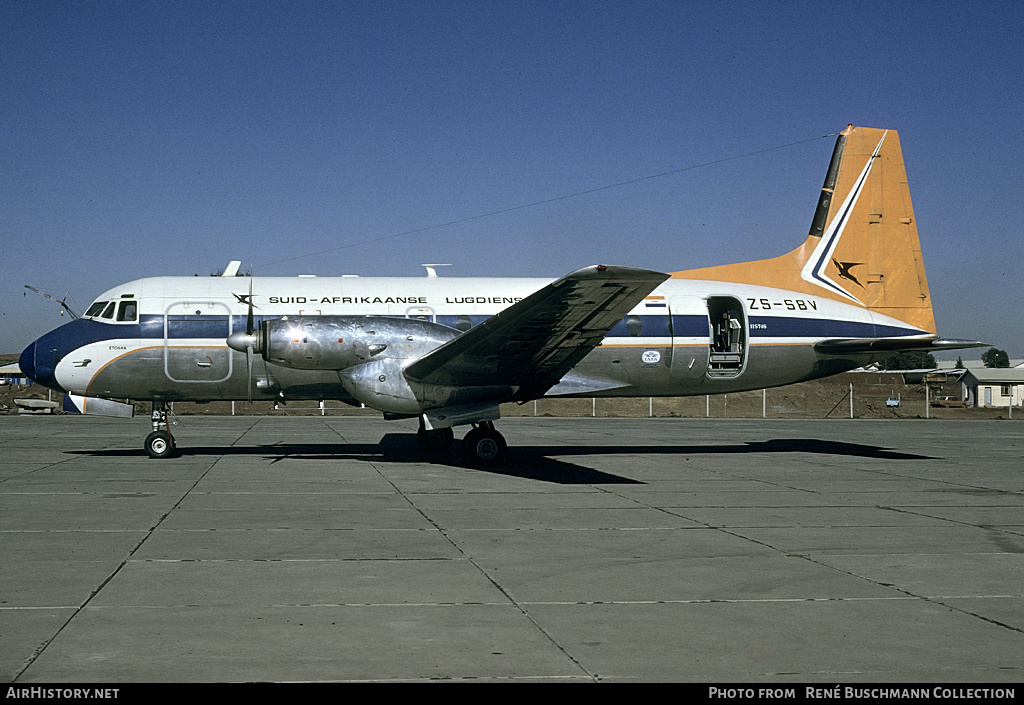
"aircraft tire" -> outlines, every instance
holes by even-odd
[[[444,451],[451,447],[454,439],[454,434],[451,428],[428,430],[421,428],[417,433],[417,440],[420,446],[425,449],[431,451]]]
[[[507,450],[507,444],[502,434],[492,428],[480,427],[471,430],[462,441],[462,454],[467,461],[478,466],[493,466],[499,464],[503,459]]]
[[[147,436],[144,443],[144,447],[147,454],[152,458],[165,458],[170,456],[174,449],[173,437],[166,431],[154,431]]]

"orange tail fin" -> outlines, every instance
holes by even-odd
[[[860,305],[935,334],[935,324],[901,148],[896,131],[850,126],[839,135],[808,237],[802,245],[786,255],[766,260],[675,272],[674,278],[717,280],[776,287]]]

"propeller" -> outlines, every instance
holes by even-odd
[[[255,331],[253,311],[254,307],[252,299],[252,274],[250,270],[249,291],[246,301],[248,306],[245,332],[236,332],[229,335],[226,342],[229,347],[235,350],[246,354],[248,401],[252,403],[252,375],[254,352],[261,348],[261,334]]]

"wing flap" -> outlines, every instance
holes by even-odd
[[[548,285],[414,362],[405,369],[405,377],[422,383],[455,387],[509,385],[526,391],[521,396],[541,394],[552,386],[588,353],[600,344],[607,332],[669,276],[663,273],[628,267],[598,265],[578,270]]]

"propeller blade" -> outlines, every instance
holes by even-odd
[[[251,345],[246,347],[247,371],[247,378],[248,400],[250,404],[252,401],[252,369],[254,353]]]
[[[248,302],[247,320],[246,327],[246,334],[251,337],[253,333],[253,306],[252,297],[253,293],[252,284],[252,275],[250,270],[249,290],[247,302]]]
[[[252,269],[250,268],[247,317],[246,332],[248,339],[248,343],[246,347],[247,365],[247,382],[248,400],[251,405],[252,399],[252,390],[253,338],[253,286],[253,282]]]
[[[261,352],[262,345],[261,334],[255,331],[252,295],[252,277],[250,273],[249,292],[247,304],[246,331],[236,331],[227,337],[226,344],[232,349],[246,354],[248,400],[252,402],[252,378],[253,360],[256,350]]]

